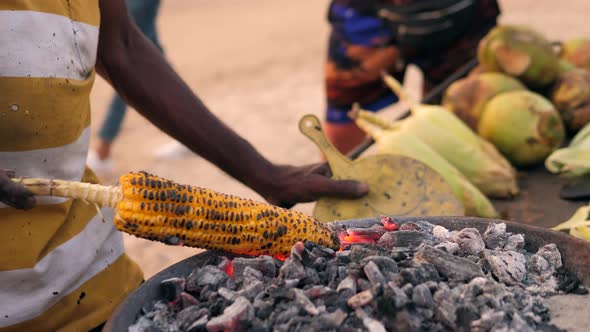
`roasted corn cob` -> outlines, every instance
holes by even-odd
[[[238,254],[261,255],[288,255],[293,244],[299,241],[311,241],[333,249],[338,249],[340,244],[337,236],[329,227],[302,213],[189,185],[183,185],[143,172],[126,174],[120,177],[118,186],[114,187],[94,184],[56,180],[34,179],[12,179],[23,184],[37,195],[46,195],[81,199],[89,203],[116,208],[114,223],[118,230],[143,238],[158,241],[173,245],[182,244],[186,246],[225,251]]]

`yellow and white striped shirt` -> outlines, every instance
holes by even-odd
[[[100,18],[98,0],[1,0],[0,6],[0,168],[13,169],[21,176],[96,182],[96,177],[85,165],[90,135],[90,113],[89,96],[94,80]],[[0,203],[0,331],[86,331],[104,322],[119,303],[140,283],[142,276],[140,269],[124,253],[122,235],[112,226],[112,211],[103,209],[106,222],[97,217],[95,208],[80,201],[57,198],[37,198],[37,207],[28,211],[15,210]]]

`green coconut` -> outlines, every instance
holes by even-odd
[[[570,133],[574,134],[590,121],[590,71],[582,68],[576,68],[561,75],[559,79],[554,86],[551,93],[551,99],[553,103],[559,111],[566,127]]]
[[[514,165],[518,167],[527,167],[543,163],[546,158],[563,143],[565,136],[565,129],[559,113],[548,99],[539,94],[525,90],[504,92],[491,99],[485,106],[477,130],[482,137],[494,144],[503,155]]]
[[[502,25],[494,28],[481,40],[478,46],[478,60],[485,72],[501,72],[517,78],[529,87],[534,89],[546,87],[556,80],[561,69],[558,56],[554,50],[552,44],[541,34],[528,27],[509,25]]]
[[[471,129],[476,130],[479,119],[484,106],[491,98],[503,92],[519,90],[525,90],[526,88],[523,84],[516,79],[501,73],[491,72],[487,73],[482,73],[465,78],[459,80],[450,85],[446,91],[442,101],[442,105],[453,113],[467,124]]]
[[[572,64],[577,67],[582,68],[590,69],[590,39],[578,37],[565,40],[562,42],[560,58]]]

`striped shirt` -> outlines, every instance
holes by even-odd
[[[85,165],[90,136],[90,92],[94,81],[100,17],[98,0],[2,0],[0,4],[0,115],[0,168],[16,170],[18,176],[64,179],[97,183],[96,177]],[[140,268],[124,254],[122,235],[113,227],[111,209],[103,209],[104,221],[99,217],[94,207],[77,200],[38,197],[36,207],[28,211],[15,210],[0,203],[0,331],[87,331],[107,320],[114,309],[142,280]]]

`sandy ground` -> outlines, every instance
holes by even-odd
[[[247,139],[267,157],[278,163],[303,164],[319,161],[319,154],[315,146],[298,132],[297,123],[302,114],[312,113],[321,117],[324,105],[322,73],[328,28],[325,18],[328,0],[303,0],[297,1],[275,0],[225,0],[207,1],[165,0],[158,23],[162,42],[169,60],[187,82],[215,114]],[[190,156],[164,162],[154,159],[153,152],[157,147],[170,141],[168,137],[131,110],[125,120],[123,130],[114,147],[116,166],[115,176],[127,171],[145,170],[180,182],[192,184],[259,200],[258,195],[197,156]],[[590,25],[586,24],[590,3],[586,0],[551,1],[547,0],[501,0],[503,13],[501,22],[531,25],[555,40],[579,35],[590,36]],[[126,236],[127,252],[139,263],[148,277],[174,263],[199,252],[197,249],[172,247]],[[93,130],[97,129],[104,115],[113,90],[99,78],[92,95],[93,117]],[[314,204],[299,204],[295,209],[310,213]]]

